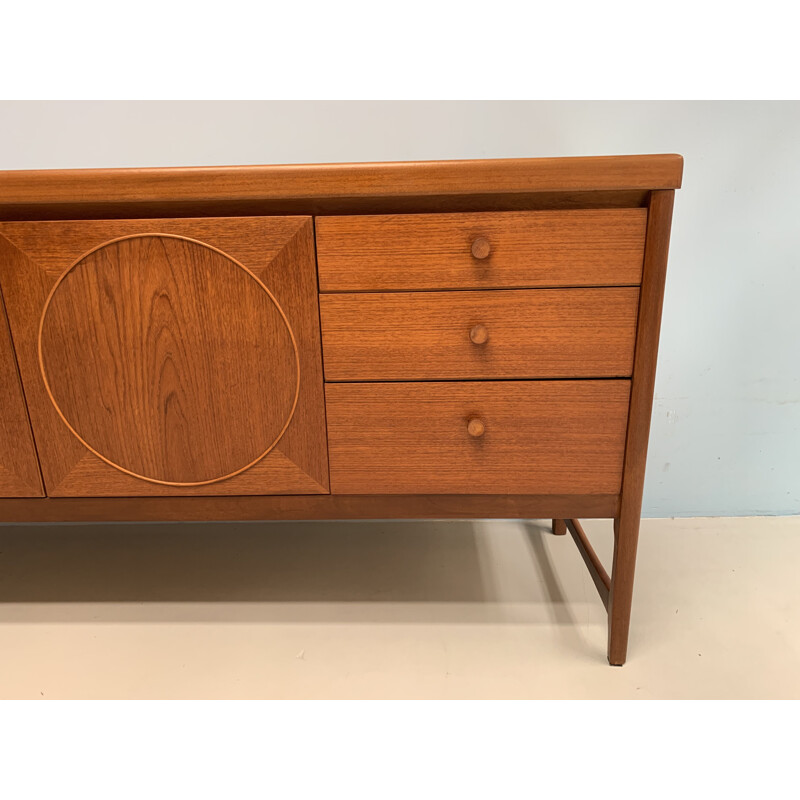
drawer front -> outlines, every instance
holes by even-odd
[[[617,494],[620,490],[630,388],[628,380],[563,381],[326,384],[331,491],[340,494]]]
[[[463,288],[517,288],[555,286],[637,285],[641,280],[646,220],[646,209],[624,209],[409,215],[318,217],[316,224],[320,288],[321,292],[347,291],[390,291]]]
[[[328,381],[482,379],[592,377],[628,377],[632,370],[639,290],[635,287],[616,288],[477,291],[448,292],[327,294],[320,297],[325,376]]]

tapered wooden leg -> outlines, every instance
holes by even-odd
[[[611,665],[622,666],[626,660],[634,580],[635,566],[640,520],[638,516],[623,516],[614,520],[614,550],[608,613],[609,617],[608,634],[608,660]]]
[[[552,519],[552,530],[554,535],[565,535],[567,532],[566,521],[563,519]]]
[[[626,442],[619,516],[614,525],[615,539],[608,612],[609,618],[608,658],[611,665],[623,665],[626,659],[636,555],[638,541],[647,451],[654,392],[656,365],[674,190],[656,190],[650,195],[631,391],[628,429]]]

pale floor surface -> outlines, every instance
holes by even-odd
[[[571,538],[549,535],[549,521],[267,523],[244,524],[0,526],[0,698],[460,698],[800,698],[800,517],[778,518],[645,520],[642,527],[628,664],[620,669],[606,665],[606,614]],[[609,521],[588,521],[585,527],[607,565],[611,543]]]

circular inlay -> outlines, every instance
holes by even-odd
[[[47,391],[64,423],[87,448],[116,469],[154,483],[183,486],[212,483],[240,473],[264,457],[282,437],[293,415],[299,393],[299,363],[296,342],[283,310],[264,284],[243,265],[216,248],[186,237],[153,233],[125,237],[105,243],[82,256],[59,278],[45,304],[39,331],[39,363]]]

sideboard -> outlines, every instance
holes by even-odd
[[[625,662],[673,198],[682,176],[682,157],[669,155],[204,168],[0,171],[0,522],[38,521],[410,518],[549,518],[557,535],[571,532],[609,614],[609,663]],[[609,572],[599,560],[578,519],[613,519],[615,548]]]

